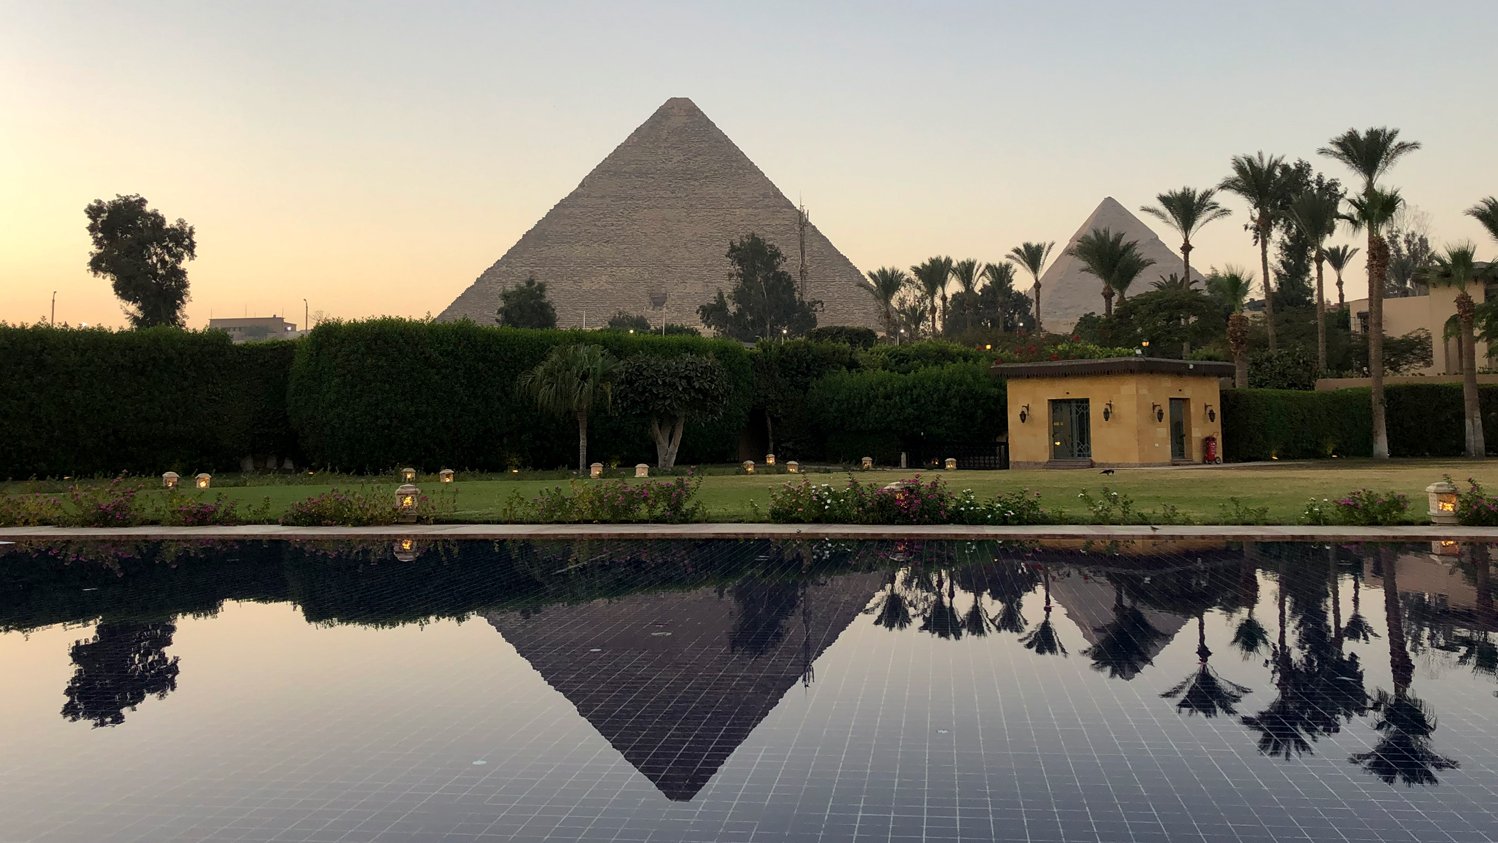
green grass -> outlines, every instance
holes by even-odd
[[[924,472],[925,477],[939,476],[955,490],[971,488],[983,496],[1022,488],[1040,493],[1043,506],[1072,520],[1086,520],[1087,510],[1077,495],[1085,489],[1095,495],[1107,488],[1132,498],[1136,510],[1157,512],[1168,504],[1195,522],[1220,523],[1236,520],[1224,511],[1235,497],[1241,507],[1267,508],[1269,523],[1294,524],[1309,498],[1333,498],[1359,488],[1403,492],[1411,497],[1411,510],[1417,520],[1423,520],[1425,486],[1447,474],[1461,484],[1469,477],[1498,490],[1498,461],[1426,460],[1330,460],[1317,462],[1190,468],[1132,468],[1105,477],[1094,470],[1039,470]],[[335,488],[395,488],[394,478],[308,476],[228,475],[215,478],[214,493],[250,506],[269,499],[273,513],[282,512],[290,503]],[[800,478],[784,475],[708,473],[699,490],[709,521],[736,522],[762,520],[772,489]],[[570,480],[553,473],[543,477],[491,475],[476,478],[460,476],[456,484],[457,508],[452,520],[468,522],[497,521],[506,501],[516,494],[530,498],[543,488],[564,485]],[[3,483],[0,492],[60,491],[67,483]],[[860,480],[891,481],[916,474],[912,471],[854,472]],[[828,472],[803,475],[812,482],[843,483],[848,475]],[[438,491],[437,478],[424,476],[417,481],[424,491]]]

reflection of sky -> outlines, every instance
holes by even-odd
[[[689,652],[651,646],[640,630],[684,631],[676,607],[721,602],[722,623],[693,610],[705,648],[740,610],[714,589],[633,597],[504,620],[535,630],[507,642],[485,618],[388,629],[307,625],[291,605],[230,602],[216,617],[179,617],[169,655],[181,658],[179,686],[164,699],[147,699],[116,728],[93,729],[57,716],[69,675],[67,646],[90,631],[87,627],[0,634],[0,659],[10,675],[0,699],[0,812],[23,839],[51,828],[60,840],[106,840],[153,831],[195,838],[229,828],[287,829],[290,839],[341,830],[356,838],[477,833],[607,839],[624,830],[651,830],[663,839],[712,838],[733,827],[769,834],[812,829],[834,839],[950,829],[963,838],[998,839],[1020,828],[1072,837],[1221,830],[1232,824],[1275,830],[1287,823],[1329,840],[1352,818],[1386,830],[1398,821],[1419,836],[1426,815],[1492,833],[1498,744],[1487,720],[1495,685],[1462,669],[1420,670],[1412,688],[1440,718],[1433,744],[1462,763],[1432,788],[1387,788],[1346,761],[1376,741],[1369,718],[1359,718],[1291,763],[1261,756],[1237,717],[1187,717],[1159,695],[1197,668],[1196,619],[1156,608],[1149,614],[1178,631],[1135,678],[1122,682],[1092,669],[1078,620],[1111,615],[1113,587],[1078,570],[1057,569],[1051,588],[1067,657],[1034,655],[1010,632],[946,641],[918,630],[888,631],[873,624],[870,574],[837,577],[819,589],[817,612],[852,620],[821,653],[809,688],[773,668],[799,645],[792,634],[768,654],[688,663]],[[735,676],[765,677],[783,695],[691,802],[671,802],[578,713],[579,701],[548,687],[546,674],[592,636],[623,659],[657,659],[641,673],[687,668],[702,705],[726,703],[713,693]],[[1217,673],[1254,689],[1239,705],[1239,714],[1260,712],[1277,694],[1263,656],[1244,661],[1231,646],[1234,619],[1215,609],[1206,616],[1207,641]],[[1362,590],[1362,611],[1383,637],[1346,647],[1361,658],[1367,689],[1391,688],[1382,591],[1370,580]],[[1262,574],[1256,616],[1276,636],[1276,582]],[[636,696],[611,701],[614,712],[656,711],[649,687],[630,686]],[[1038,588],[1022,599],[1031,628],[1044,618]],[[599,666],[596,691],[607,696],[623,673]],[[1351,581],[1340,586],[1343,622],[1351,613]],[[958,588],[954,608],[964,613],[974,598]],[[1237,582],[1231,564],[1221,574],[1224,589]],[[981,605],[993,616],[1001,606],[985,595]]]

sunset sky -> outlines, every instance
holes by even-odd
[[[933,254],[996,260],[1020,240],[1065,240],[1105,195],[1134,210],[1167,188],[1215,185],[1233,154],[1262,150],[1311,160],[1330,176],[1349,175],[1314,151],[1345,128],[1392,125],[1425,147],[1399,164],[1387,180],[1428,217],[1434,243],[1475,240],[1482,258],[1498,257],[1498,248],[1462,210],[1498,190],[1498,109],[1494,109],[1498,2],[1041,3],[616,3],[36,2],[0,1],[0,322],[44,320],[56,289],[58,322],[124,324],[107,280],[88,275],[84,208],[92,199],[139,192],[158,210],[196,225],[199,259],[190,264],[192,327],[213,316],[285,314],[300,324],[304,307],[343,318],[438,313],[669,96],[690,96],[861,269],[916,263]],[[1258,264],[1238,199],[1225,198],[1235,217],[1211,225],[1198,241],[1193,265]],[[1361,255],[1347,294],[1363,295]]]

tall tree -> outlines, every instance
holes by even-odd
[[[944,307],[946,300],[946,288],[953,270],[953,260],[949,257],[937,256],[928,259],[924,262],[911,268],[911,273],[919,290],[923,296],[930,315],[930,330],[933,337],[939,334],[937,321],[938,315],[938,300]]]
[[[87,227],[93,246],[88,263],[90,274],[111,280],[114,293],[125,305],[125,314],[132,327],[184,326],[189,283],[183,263],[196,257],[195,229],[181,218],[170,224],[162,213],[148,208],[146,199],[138,195],[118,195],[112,200],[95,200],[86,207]]]
[[[1005,259],[1020,265],[1031,274],[1033,282],[1035,329],[1038,334],[1042,329],[1041,290],[1040,278],[1054,245],[1053,242],[1026,242],[1011,249]]]
[[[1285,170],[1286,181],[1285,192],[1275,228],[1275,256],[1271,266],[1275,291],[1275,307],[1279,313],[1295,308],[1311,308],[1314,296],[1313,270],[1314,245],[1296,224],[1289,212],[1291,203],[1298,197],[1308,192],[1314,192],[1340,197],[1344,192],[1339,182],[1316,171],[1310,162],[1300,158],[1292,163],[1287,162]]]
[[[1426,274],[1436,266],[1437,253],[1428,236],[1428,215],[1406,204],[1389,224],[1384,236],[1390,250],[1390,257],[1384,297],[1405,297],[1424,294],[1422,287]]]
[[[710,420],[720,415],[729,393],[727,377],[721,365],[714,359],[700,355],[683,355],[671,357],[637,355],[621,364],[614,383],[622,404],[634,415],[648,419],[657,451],[657,467],[674,468],[687,420]]]
[[[1236,194],[1249,204],[1252,218],[1249,227],[1253,232],[1260,249],[1269,346],[1271,351],[1277,347],[1274,320],[1273,292],[1271,288],[1268,255],[1269,244],[1289,187],[1289,180],[1283,156],[1267,156],[1260,150],[1255,156],[1240,155],[1233,158],[1230,164],[1232,173],[1219,185],[1219,189]]]
[[[989,263],[984,266],[982,276],[986,283],[981,290],[980,299],[984,304],[980,311],[992,320],[991,327],[1002,332],[1015,331],[1026,318],[1031,315],[1028,297],[1014,289],[1015,269],[1011,263]]]
[[[1312,189],[1297,195],[1288,206],[1288,215],[1304,239],[1311,244],[1315,271],[1315,303],[1317,327],[1317,374],[1325,374],[1327,364],[1324,283],[1325,241],[1334,234],[1340,213],[1341,200],[1339,196]]]
[[[1243,311],[1253,287],[1253,274],[1247,270],[1229,264],[1223,271],[1213,270],[1207,280],[1207,288],[1210,295],[1230,309],[1227,324],[1227,337],[1235,368],[1235,386],[1240,389],[1248,387],[1248,364],[1246,351],[1248,336],[1247,318]]]
[[[1498,241],[1498,197],[1490,196],[1481,200],[1475,205],[1465,211],[1466,214],[1478,220],[1494,239]]]
[[[1173,228],[1182,238],[1183,277],[1189,285],[1191,278],[1190,252],[1194,249],[1191,240],[1206,224],[1229,216],[1231,212],[1215,201],[1216,188],[1209,188],[1199,191],[1189,186],[1157,195],[1157,206],[1143,206],[1140,211],[1155,217]]]
[[[1456,289],[1455,306],[1463,380],[1464,426],[1465,455],[1471,458],[1485,457],[1485,445],[1479,401],[1475,347],[1474,325],[1475,303],[1468,290],[1476,278],[1475,246],[1470,243],[1447,246],[1444,254],[1436,256],[1436,271],[1425,275],[1428,282],[1437,286],[1448,286]]]
[[[982,264],[974,259],[964,259],[953,263],[951,276],[958,284],[961,292],[971,298],[975,298],[977,294]],[[970,331],[972,327],[973,308],[969,308],[965,314],[963,330]]]
[[[1421,148],[1418,142],[1398,140],[1399,130],[1385,127],[1373,127],[1361,132],[1353,128],[1333,138],[1318,152],[1342,163],[1363,179],[1361,203],[1354,202],[1354,225],[1368,229],[1367,251],[1369,278],[1369,364],[1371,387],[1373,458],[1387,459],[1389,454],[1385,407],[1383,349],[1383,295],[1388,259],[1388,248],[1382,237],[1382,228],[1395,213],[1400,202],[1397,191],[1383,194],[1379,189],[1378,181],[1402,157]]]
[[[1352,258],[1360,252],[1359,248],[1346,245],[1341,245],[1327,248],[1324,253],[1327,262],[1335,272],[1338,295],[1338,310],[1345,310],[1346,306],[1343,276],[1344,270],[1350,266]]]
[[[784,268],[785,258],[779,248],[753,232],[728,245],[726,256],[730,265],[729,280],[733,286],[726,297],[720,288],[714,301],[698,308],[699,317],[704,325],[720,334],[742,342],[786,336],[800,336],[816,327],[816,311],[820,309],[822,302],[805,300],[800,295],[796,279]]]
[[[1103,282],[1102,292],[1105,308],[1105,317],[1112,315],[1115,292],[1121,301],[1125,299],[1128,287],[1145,269],[1154,264],[1153,260],[1146,258],[1139,252],[1137,241],[1125,241],[1123,232],[1113,232],[1107,228],[1091,230],[1077,241],[1068,252],[1083,264],[1083,271],[1093,275]]]
[[[578,468],[580,475],[588,472],[587,451],[587,433],[589,417],[595,406],[608,407],[612,396],[612,379],[618,364],[611,354],[600,346],[584,344],[556,346],[538,366],[522,375],[517,384],[521,392],[529,394],[539,410],[550,415],[574,417],[578,426]]]
[[[898,296],[911,285],[911,279],[903,270],[893,267],[883,267],[866,273],[871,286],[867,288],[879,304],[885,327],[886,336],[893,337],[897,329],[895,312]]]
[[[547,295],[545,282],[538,282],[532,275],[521,284],[501,291],[497,320],[498,324],[505,327],[543,329],[555,328],[557,323],[555,310]]]

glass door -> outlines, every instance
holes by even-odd
[[[1088,399],[1059,399],[1050,401],[1052,460],[1072,460],[1087,459],[1091,458],[1089,403]]]
[[[1187,399],[1181,398],[1170,398],[1169,403],[1170,443],[1172,460],[1185,460],[1189,458],[1188,454],[1189,422]]]

